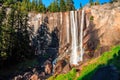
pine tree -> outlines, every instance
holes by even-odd
[[[33,11],[37,10],[36,9],[36,1],[34,0],[32,0],[32,6],[31,6]]]
[[[60,1],[56,0],[54,1],[55,7],[55,12],[59,12],[60,11],[59,2]]]
[[[46,8],[44,4],[40,3],[38,6],[38,12],[45,13],[46,12]]]
[[[80,3],[80,9],[82,9],[82,3]]]
[[[8,50],[9,54],[8,52],[9,56],[12,56],[13,51],[12,53],[13,49],[14,46],[15,48],[14,42],[15,44],[15,35],[14,37],[15,31],[15,15],[14,17],[15,13],[15,11],[12,7],[11,11],[7,17],[9,17],[7,19],[8,23],[7,21],[7,25],[9,28],[9,33],[10,37],[9,42],[8,48],[9,46]]]
[[[76,10],[75,9],[73,0],[66,0],[66,6],[68,11],[72,10]]]
[[[66,11],[66,7],[65,2],[64,0],[60,0],[60,11],[62,12]]]
[[[110,3],[117,2],[118,1],[119,3],[120,0],[110,0]]]
[[[92,5],[94,4],[93,0],[89,0],[89,4]]]
[[[38,0],[38,4],[41,5],[43,4],[42,0]]]
[[[6,27],[5,23],[2,22],[5,20],[6,16],[5,8],[3,6],[0,11],[0,57],[4,58],[5,57],[7,56],[6,50],[7,48],[6,43],[7,45],[5,38],[6,35],[7,37],[6,32]]]
[[[1,37],[0,37],[0,57],[2,57],[3,58],[3,60],[6,60],[7,59],[7,57],[10,57],[11,56],[11,47],[12,46],[11,43],[12,43],[11,35],[12,36],[12,31],[13,31],[13,28],[11,27],[11,25],[8,24],[10,23],[10,20],[13,20],[11,18],[9,18],[9,16],[6,15],[5,9],[0,12],[1,14],[0,16],[3,16],[2,19],[3,21],[1,21],[2,22],[2,24],[0,22],[1,26],[0,27],[1,27],[0,34]],[[0,20],[2,20],[0,19]],[[13,13],[12,13],[13,14]],[[4,15],[4,16],[3,15]],[[14,22],[13,22],[14,23]]]
[[[100,1],[98,0],[96,0],[96,5],[100,5]]]
[[[58,2],[58,0],[54,0],[56,1],[52,2],[48,8],[50,12],[59,12],[60,10]]]

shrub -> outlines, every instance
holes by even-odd
[[[90,16],[90,21],[93,21],[94,19],[94,17],[92,16]]]

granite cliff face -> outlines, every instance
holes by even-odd
[[[115,45],[120,44],[120,8],[117,3],[113,3],[115,4],[107,4],[100,6],[101,5],[90,7],[91,8],[85,7],[83,8],[84,12],[83,26],[83,30],[81,30],[82,16],[82,10],[73,11],[67,12],[49,13],[43,14],[29,13],[29,23],[33,29],[33,31],[34,37],[37,33],[37,31],[42,23],[43,22],[47,23],[47,27],[48,27],[50,33],[51,33],[55,30],[57,31],[57,35],[59,42],[59,47],[58,59],[67,59],[69,62],[71,58],[69,58],[73,56],[70,54],[77,52],[76,55],[78,56],[77,59],[78,60],[80,61],[81,53],[80,47],[81,39],[81,31],[83,31],[82,35],[83,39],[81,40],[83,40],[82,44],[83,44],[82,48],[84,52],[84,60],[86,60],[92,57],[96,57],[100,55],[103,52],[109,50],[109,48]]]

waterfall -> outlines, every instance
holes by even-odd
[[[80,36],[80,61],[83,61],[83,52],[84,54],[83,49],[83,32],[84,20],[84,10],[82,10],[82,14],[81,23]]]
[[[75,16],[74,11],[71,11],[70,14],[71,28],[71,32],[72,42],[72,46],[71,44],[72,51],[70,59],[70,63],[76,65],[78,64],[78,60],[77,49],[77,27],[75,21]]]

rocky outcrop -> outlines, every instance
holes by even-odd
[[[33,70],[17,76],[15,76],[13,80],[30,80],[28,79],[35,80],[39,80],[46,79],[50,76],[52,72],[52,68],[54,68],[54,74],[57,75],[61,73],[66,73],[71,70],[71,64],[69,64],[72,51],[72,42],[73,26],[75,26],[76,30],[76,33],[77,51],[78,57],[80,54],[80,35],[82,10],[76,10],[78,11],[63,12],[53,13],[39,14],[33,13],[29,13],[29,21],[28,23],[30,24],[32,31],[31,40],[36,36],[37,36],[37,32],[39,31],[39,28],[43,29],[44,26],[42,26],[44,22],[46,25],[46,29],[49,31],[46,31],[47,35],[49,35],[47,39],[51,39],[48,41],[51,41],[51,45],[48,47],[52,47],[46,51],[49,53],[52,60],[53,62],[53,58],[51,57],[55,56],[54,53],[57,53],[57,48],[59,51],[57,55],[57,62],[55,66],[56,67],[52,66],[52,63],[46,63],[44,67],[40,68],[42,70],[37,70],[37,72],[34,68]],[[117,2],[112,4],[96,5],[97,6],[88,7],[84,7],[83,10],[85,11],[83,29],[83,39],[84,57],[83,55],[84,61],[86,61],[93,57],[97,57],[101,55],[101,53],[102,53],[109,50],[110,47],[120,44],[120,8]],[[102,73],[96,72],[95,78],[96,76],[96,75]],[[45,60],[40,59],[41,62],[44,62]],[[80,75],[78,74],[77,74],[78,76]],[[40,51],[35,51],[38,52]]]
[[[38,79],[38,75],[34,74],[30,77],[30,80],[39,80],[41,79]]]
[[[67,63],[65,60],[59,60],[56,64],[54,70],[54,74],[55,76],[61,73],[62,73],[63,69]]]
[[[119,24],[120,18],[120,8],[117,2],[112,4],[108,4],[100,5],[93,6],[89,8],[90,7],[86,7],[82,8],[85,10],[84,22],[83,35],[83,42],[84,54],[87,54],[83,57],[86,58],[96,57],[100,55],[102,55],[100,54],[108,50],[109,50],[110,47],[116,45],[120,43],[120,22]],[[59,42],[59,54],[58,59],[65,59],[66,57],[66,56],[70,56],[70,55],[72,51],[72,33],[73,35],[72,29],[72,25],[74,25],[70,23],[72,23],[71,16],[72,16],[71,13],[73,12],[74,16],[73,15],[72,19],[74,18],[76,26],[77,32],[76,31],[77,41],[78,55],[80,55],[80,51],[79,47],[80,41],[80,36],[81,18],[81,14],[82,14],[81,10],[76,11],[52,13],[41,14],[29,13],[29,23],[33,28],[34,35],[35,35],[38,29],[40,24],[42,24],[42,23],[47,16],[48,21],[47,26],[49,27],[49,31],[50,33],[55,29],[57,29],[58,33],[57,34]],[[68,60],[70,59],[66,59]],[[68,58],[70,57],[67,57]]]
[[[47,74],[51,74],[52,73],[52,69],[53,69],[52,63],[48,62],[45,64],[45,73]]]

